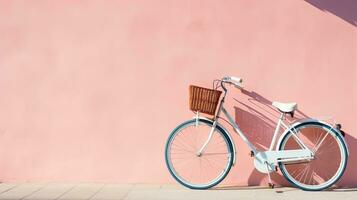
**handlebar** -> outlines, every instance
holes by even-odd
[[[226,76],[222,78],[222,82],[225,82],[231,84],[240,89],[242,89],[243,88],[242,83],[243,82],[242,78],[238,77],[230,76]]]

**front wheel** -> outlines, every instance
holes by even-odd
[[[298,163],[278,163],[281,171],[285,178],[294,185],[304,190],[313,191],[317,191],[325,189],[331,186],[339,180],[344,173],[347,163],[348,156],[346,144],[337,131],[328,125],[318,122],[305,122],[294,127],[294,131],[299,138],[314,154],[314,158],[309,161]],[[279,146],[279,150],[285,150],[302,149],[290,130],[290,132],[284,136]]]
[[[213,122],[209,120],[201,119],[197,121],[194,119],[185,122],[175,128],[169,137],[166,145],[165,154],[166,163],[170,173],[179,183],[191,189],[208,189],[220,183],[226,176],[230,170],[233,163],[233,149],[232,144],[227,134],[224,129],[217,125],[210,141],[201,155],[196,154],[203,145],[207,139],[212,128]]]

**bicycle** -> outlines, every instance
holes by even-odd
[[[206,88],[190,85],[190,109],[196,113],[194,118],[179,125],[172,131],[166,143],[165,154],[166,164],[170,173],[177,182],[191,189],[208,189],[218,184],[226,177],[236,160],[236,149],[230,133],[219,122],[221,112],[226,117],[225,121],[229,123],[250,149],[250,154],[254,159],[254,166],[259,172],[268,174],[270,188],[275,188],[270,177],[270,173],[277,172],[279,168],[285,178],[293,185],[303,190],[314,191],[323,190],[330,187],[340,179],[345,170],[349,154],[348,148],[339,126],[335,127],[324,121],[308,118],[289,124],[284,123],[287,114],[294,116],[294,112],[297,108],[297,103],[287,103],[273,102],[272,106],[277,109],[280,114],[268,151],[258,151],[255,146],[251,143],[224,107],[227,90],[227,85],[232,85],[239,89],[243,89],[241,78],[227,76],[221,79],[213,81],[213,89]],[[284,131],[277,141],[280,128],[284,126]],[[198,114],[203,113],[213,116],[212,118],[203,117]],[[218,90],[220,87],[224,91]]]

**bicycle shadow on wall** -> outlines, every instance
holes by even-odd
[[[357,25],[357,11],[356,13],[357,7],[357,1],[353,0],[339,0],[341,1],[333,0],[304,0],[308,3],[324,12],[329,12],[356,27]]]
[[[276,125],[276,122],[280,112],[275,109],[272,105],[272,101],[265,98],[259,94],[253,91],[248,91],[243,89],[242,93],[248,97],[248,104],[234,98],[234,100],[240,105],[234,107],[235,111],[235,120],[243,132],[248,134],[246,136],[257,148],[260,151],[268,150],[271,142]],[[353,182],[351,176],[356,177],[352,169],[357,168],[357,163],[352,152],[357,151],[357,140],[349,134],[345,132],[345,138],[349,148],[350,155],[346,171],[341,179],[337,184],[338,190],[333,189],[337,187],[332,187],[333,191],[343,191],[343,188],[357,187],[357,184]],[[250,174],[248,180],[248,186],[256,186],[262,184],[268,183],[268,178],[266,174],[262,174],[255,169]],[[279,173],[271,173],[272,181],[278,185],[283,186],[291,186],[282,175],[279,169]],[[300,119],[307,118],[310,117],[299,109],[295,111],[294,119],[287,115],[287,120],[291,123]],[[230,186],[222,187],[219,189],[237,189],[240,187]],[[317,173],[321,173],[330,169],[323,168]],[[324,159],[329,159],[335,156],[333,150],[330,157]],[[313,142],[315,138],[306,138]],[[348,176],[350,180],[344,180]],[[283,129],[279,131],[282,133]]]

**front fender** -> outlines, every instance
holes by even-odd
[[[314,119],[302,119],[292,124],[289,129],[286,129],[280,137],[276,146],[276,150],[279,150],[280,145],[283,139],[290,131],[291,130],[297,126],[306,123],[319,123],[325,125],[330,128],[332,128],[333,131],[338,134],[338,135],[343,141],[346,146],[348,157],[349,155],[349,150],[346,142],[344,137],[343,136],[340,131],[335,128],[330,124],[326,122],[320,120]]]

